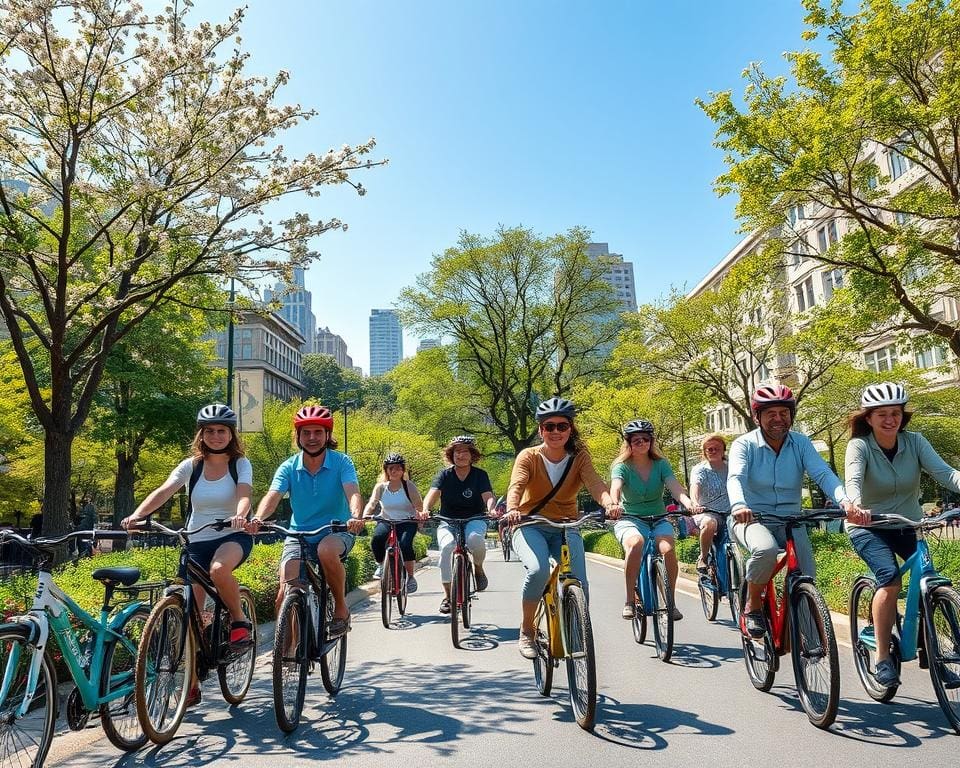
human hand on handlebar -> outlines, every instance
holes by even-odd
[[[506,512],[504,516],[504,520],[511,525],[515,525],[521,522],[523,518],[522,513],[518,510],[514,509]]]
[[[605,513],[607,518],[613,520],[617,520],[621,518],[624,512],[623,506],[618,502],[610,502],[605,508]]]
[[[841,502],[840,507],[846,514],[846,520],[852,524],[861,525],[869,525],[871,518],[871,511],[868,509],[863,509],[857,505],[849,501]]]
[[[731,514],[736,523],[749,523],[754,521],[752,510],[746,507],[743,507],[732,513]]]

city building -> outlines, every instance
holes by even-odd
[[[397,310],[391,309],[372,309],[369,322],[370,376],[378,376],[384,374],[397,365],[402,359],[403,354],[402,343],[402,328]]]
[[[609,265],[605,278],[614,290],[615,294],[621,305],[620,312],[637,312],[638,308],[636,296],[633,262],[625,261],[623,255],[610,253],[608,243],[590,243],[587,247],[587,255],[594,260],[603,257]]]
[[[332,356],[340,367],[348,370],[353,368],[353,362],[351,357],[347,352],[347,345],[344,339],[339,335],[334,333],[327,327],[316,329],[313,347],[313,352],[317,354],[324,354]]]
[[[418,353],[425,350],[429,349],[438,348],[442,345],[439,339],[428,338],[420,340],[417,349]]]
[[[295,327],[304,339],[304,343],[301,352],[305,354],[315,350],[315,336],[317,327],[316,318],[312,310],[312,292],[305,288],[305,269],[296,266],[293,271],[293,282],[288,285],[276,283],[273,290],[267,289],[263,292],[266,301],[278,300],[283,304],[278,314]]]

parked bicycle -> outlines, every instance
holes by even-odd
[[[51,573],[56,547],[75,541],[127,541],[125,531],[79,531],[58,538],[28,539],[10,531],[0,532],[0,543],[13,540],[38,564],[38,583],[29,612],[0,625],[0,766],[42,766],[50,747],[58,714],[58,683],[49,640],[54,638],[75,686],[67,697],[66,721],[74,731],[85,727],[91,714],[98,711],[107,737],[118,748],[127,751],[138,749],[147,741],[133,707],[134,661],[138,642],[149,612],[148,604],[134,599],[121,606],[113,604],[114,593],[139,581],[140,569],[130,567],[100,568],[91,575],[105,587],[99,619],[92,617],[58,587]],[[80,625],[81,636],[71,623],[71,618]]]
[[[837,519],[837,512],[818,512],[788,517],[777,517],[776,521],[785,523],[786,547],[762,595],[766,629],[763,638],[755,639],[742,635],[744,661],[752,684],[760,691],[769,691],[779,667],[779,658],[790,651],[800,703],[811,723],[820,728],[827,728],[834,722],[839,702],[839,666],[836,639],[829,610],[812,577],[801,573],[796,553],[793,531],[796,526],[821,521]],[[775,580],[778,573],[785,569],[786,573],[782,595],[778,596]],[[741,607],[746,601],[747,581],[741,584]],[[761,515],[753,514],[759,523]]]
[[[567,530],[602,520],[602,514],[590,513],[574,521],[556,522],[540,515],[529,515],[516,528],[532,524],[546,524],[560,529],[562,534],[560,556],[552,570],[535,613],[537,655],[533,661],[535,681],[541,696],[549,696],[552,687],[553,671],[563,659],[566,663],[570,702],[577,723],[585,730],[592,730],[595,721],[597,692],[595,655],[592,628],[584,587],[571,570]]]
[[[319,662],[323,686],[331,696],[340,690],[345,670],[347,633],[330,636],[327,628],[333,620],[334,598],[322,569],[312,563],[308,550],[315,546],[307,541],[328,531],[347,531],[347,525],[339,520],[310,531],[291,531],[275,523],[264,523],[261,531],[273,531],[298,540],[300,547],[300,571],[298,580],[287,583],[285,595],[277,616],[272,663],[272,669],[275,715],[279,727],[288,734],[299,725],[304,702],[307,676]]]
[[[168,743],[176,734],[188,705],[189,693],[195,676],[197,683],[206,680],[212,670],[216,670],[223,698],[231,705],[241,704],[249,689],[255,665],[257,625],[253,595],[248,588],[240,586],[241,610],[252,628],[249,641],[238,647],[230,643],[230,613],[208,574],[190,558],[187,549],[190,537],[209,528],[219,531],[230,526],[230,521],[216,521],[191,530],[174,530],[154,521],[143,521],[130,530],[155,530],[178,540],[181,547],[180,570],[186,576],[169,585],[147,620],[139,646],[136,667],[136,708],[141,725],[148,738],[157,745]],[[193,584],[201,586],[213,603],[212,621],[205,624],[202,605],[194,599]]]
[[[706,572],[699,574],[698,585],[703,613],[708,621],[714,621],[717,616],[720,599],[726,597],[734,624],[739,625],[739,591],[743,576],[743,569],[736,543],[730,537],[726,522],[730,513],[707,509],[705,511],[719,516],[721,520],[710,550],[703,555],[703,559],[706,564]]]
[[[471,603],[475,598],[473,561],[469,550],[465,544],[465,525],[476,520],[489,520],[487,516],[483,515],[464,518],[455,518],[437,515],[436,519],[449,524],[454,534],[455,542],[451,560],[452,574],[450,591],[451,619],[450,623],[452,643],[455,648],[460,648],[461,630],[469,630],[471,623]]]
[[[909,576],[904,614],[898,612],[891,642],[890,656],[899,674],[902,663],[918,659],[921,668],[928,668],[937,699],[951,726],[960,734],[960,595],[949,580],[938,573],[932,561],[926,535],[946,522],[960,516],[960,509],[917,521],[893,514],[872,515],[871,527],[888,523],[896,527],[911,527],[917,531],[917,549],[900,567],[900,576]],[[894,698],[899,686],[883,686],[875,679],[875,658],[877,647],[871,609],[877,586],[873,577],[864,575],[855,580],[851,592],[849,615],[855,666],[861,682],[868,695],[876,701],[888,702]]]
[[[381,522],[389,526],[384,556],[381,566],[380,585],[381,607],[381,617],[384,628],[390,629],[392,625],[392,611],[395,602],[400,616],[405,615],[408,597],[407,588],[407,580],[408,576],[401,551],[397,529],[398,524],[409,522],[405,520],[397,521],[381,516],[370,516],[363,519],[377,522]]]

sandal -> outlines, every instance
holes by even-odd
[[[635,606],[633,602],[624,604],[621,614],[621,617],[626,620],[630,620],[634,618],[636,614],[635,610]]]
[[[231,629],[229,642],[232,647],[242,647],[252,643],[253,637],[252,633],[253,625],[248,621],[243,620],[231,622]]]

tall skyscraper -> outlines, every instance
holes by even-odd
[[[389,371],[401,361],[403,355],[402,344],[402,328],[397,311],[392,309],[372,309],[369,321],[370,371],[371,376],[381,375]]]
[[[278,282],[272,290],[266,289],[264,293],[266,301],[270,301],[277,297],[282,303],[282,307],[277,313],[298,330],[305,340],[301,353],[313,353],[317,327],[315,315],[312,311],[312,292],[305,289],[304,268],[296,267],[293,272],[293,281],[289,286]]]
[[[609,266],[605,278],[614,290],[615,294],[621,305],[620,312],[636,312],[638,308],[636,298],[633,263],[625,260],[621,254],[611,254],[607,243],[589,243],[587,249],[587,255],[594,260],[601,257],[608,261]]]
[[[353,365],[352,358],[347,352],[347,345],[344,339],[333,332],[327,327],[317,329],[313,351],[319,354],[326,354],[334,357],[337,363],[341,368],[348,369],[352,369]]]

